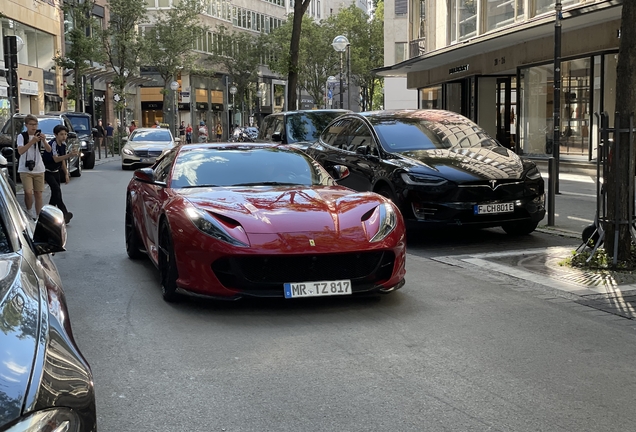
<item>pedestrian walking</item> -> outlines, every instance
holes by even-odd
[[[114,138],[114,128],[110,122],[109,121],[105,129],[106,131],[106,150],[110,149],[112,154],[113,150]]]
[[[185,142],[186,127],[184,121],[181,121],[181,123],[179,127],[179,132],[180,142],[183,143]]]
[[[40,150],[41,145],[47,151],[52,150],[45,137],[38,128],[38,118],[30,114],[25,117],[26,131],[18,135],[16,142],[18,153],[20,156],[18,170],[23,185],[25,206],[28,215],[34,219],[36,219],[43,206],[43,195],[45,179],[45,169]],[[35,210],[32,209],[35,202]]]
[[[186,128],[186,142],[189,144],[193,143],[192,142],[192,135],[193,129],[189,122]]]
[[[217,142],[220,142],[222,137],[223,130],[221,122],[218,122],[216,126],[216,136]]]
[[[198,142],[203,143],[208,142],[208,129],[203,120],[199,122],[198,137]]]
[[[74,150],[68,153],[66,151],[66,141],[68,134],[68,130],[66,126],[62,125],[56,125],[53,130],[55,138],[49,142],[50,151],[45,151],[42,156],[45,167],[45,179],[51,191],[49,204],[57,207],[63,212],[65,221],[68,225],[74,214],[68,211],[63,201],[61,187],[61,181],[68,185],[70,178],[66,161],[71,157],[78,155],[78,151]]]
[[[103,126],[102,120],[100,119],[97,124],[93,133],[94,138],[98,148],[100,148],[104,147],[104,140],[106,133],[106,132]]]

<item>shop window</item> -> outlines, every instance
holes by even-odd
[[[442,90],[441,86],[436,86],[434,87],[425,88],[419,90],[420,96],[420,109],[442,109]]]

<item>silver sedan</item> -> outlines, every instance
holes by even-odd
[[[146,166],[154,164],[157,158],[176,145],[171,133],[168,129],[158,128],[137,128],[131,133],[121,151],[122,163],[122,169],[132,169],[138,166]]]

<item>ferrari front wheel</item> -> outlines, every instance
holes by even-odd
[[[177,292],[177,284],[178,274],[171,233],[168,224],[164,222],[161,231],[159,253],[159,267],[161,279],[161,286],[163,299],[167,302],[174,302],[179,299],[179,295]]]

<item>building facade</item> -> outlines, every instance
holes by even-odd
[[[550,147],[554,102],[555,2],[550,0],[409,0],[407,4],[409,19],[409,58],[377,71],[381,76],[406,78],[406,89],[416,90],[416,103],[418,108],[440,108],[454,111],[473,119],[504,145],[530,156],[545,156]],[[563,0],[562,4],[561,131],[561,155],[591,160],[596,157],[598,123],[594,114],[606,111],[611,114],[615,109],[616,67],[620,33],[621,2],[613,0]]]
[[[53,59],[56,53],[62,49],[62,19],[60,9],[54,5],[54,1],[26,0],[3,0],[2,12],[6,16],[0,19],[0,34],[3,38],[7,35],[20,37],[24,44],[22,48],[18,53],[18,66],[17,73],[19,94],[17,112],[37,115],[62,109],[63,103],[62,72],[56,68]],[[8,85],[5,75],[5,71],[3,46],[0,45],[0,70],[2,74],[0,78],[0,125],[4,125],[9,116]]]

